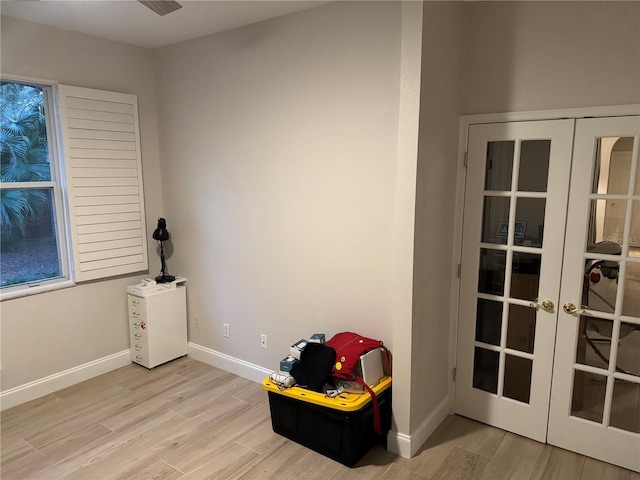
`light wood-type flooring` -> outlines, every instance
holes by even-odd
[[[151,370],[133,364],[3,412],[1,426],[2,480],[47,479],[199,480],[204,479],[405,479],[409,480],[438,479],[551,479],[564,480],[613,479],[640,480],[639,474],[505,432],[459,416],[448,416],[415,457],[409,460],[392,454],[379,446],[374,448],[352,469],[346,467],[273,433],[270,422],[267,394],[260,385],[189,358],[185,357]]]

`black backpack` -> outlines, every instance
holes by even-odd
[[[322,393],[324,384],[331,381],[331,374],[334,363],[335,363],[336,353],[334,349],[323,344],[309,342],[301,353],[300,361],[294,364],[290,373],[295,379],[299,386],[311,390]]]

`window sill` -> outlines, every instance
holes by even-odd
[[[19,298],[66,288],[72,287],[76,285],[76,283],[70,280],[64,280],[59,282],[31,287],[26,287],[22,289],[0,293],[0,302],[17,298]]]

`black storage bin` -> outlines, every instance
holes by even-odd
[[[296,387],[281,392],[266,379],[262,384],[268,391],[273,431],[350,467],[360,460],[377,442],[386,445],[386,437],[391,425],[391,379],[382,380],[380,387],[375,389],[381,417],[382,435],[375,434],[373,423],[373,404],[368,393],[359,394],[348,394],[349,403],[340,398],[330,399],[321,394]],[[352,409],[360,404],[364,405],[356,410]]]

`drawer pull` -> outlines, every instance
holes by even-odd
[[[136,340],[140,340],[142,337],[141,335],[136,333],[135,335],[134,333],[134,337]]]
[[[138,354],[135,358],[139,361],[142,361],[143,359],[143,357],[139,355]]]
[[[136,317],[137,319],[140,315],[140,313],[136,311],[135,310],[132,314],[132,316]]]
[[[133,300],[132,303],[133,306],[139,306],[140,304],[140,302],[136,300]]]
[[[141,346],[136,344],[134,347],[137,351],[139,351],[143,348]]]
[[[133,324],[136,329],[140,327],[140,324],[139,323],[135,323]]]

